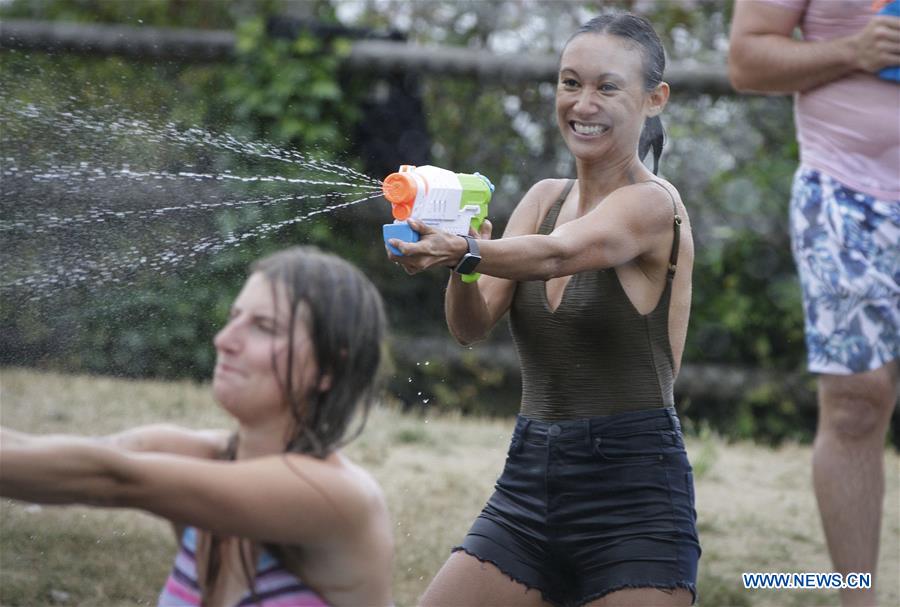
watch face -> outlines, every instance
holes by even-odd
[[[455,271],[461,274],[469,274],[473,273],[475,269],[481,260],[482,259],[478,256],[467,253],[460,262],[455,269]]]

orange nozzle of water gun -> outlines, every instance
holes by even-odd
[[[393,173],[384,179],[382,188],[384,196],[392,205],[392,214],[394,218],[401,221],[407,219],[411,214],[416,197],[418,187],[416,181],[412,176],[400,172]]]

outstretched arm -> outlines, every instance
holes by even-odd
[[[0,427],[0,447],[5,447],[24,446],[30,441],[34,439],[34,436],[29,434],[9,429],[4,427]]]
[[[646,184],[636,184],[621,188],[608,196],[592,211],[579,218],[561,225],[548,235],[529,234],[480,243],[482,259],[477,270],[491,276],[518,281],[541,280],[570,275],[586,270],[609,268],[621,265],[651,251],[663,251],[662,245],[671,243],[673,213],[671,200],[661,188]],[[449,266],[460,258],[468,248],[463,238],[435,230],[412,220],[409,224],[423,235],[418,243],[390,242],[405,255],[392,257],[412,274],[437,265]]]
[[[226,450],[230,432],[223,430],[191,430],[171,424],[160,423],[133,428],[115,434],[95,438],[60,435],[35,435],[0,427],[0,446],[8,448],[18,448],[61,445],[77,442],[86,445],[104,445],[128,451],[174,454],[205,459],[219,459]],[[176,524],[173,529],[176,538],[180,538],[183,530],[182,526]]]
[[[0,492],[3,496],[21,500],[52,504],[81,502],[92,505],[105,505],[106,486],[115,482],[114,476],[97,473],[104,468],[100,465],[105,459],[109,462],[119,455],[118,451],[95,439],[62,435],[32,435],[3,429],[0,441]],[[75,499],[78,494],[84,499]]]
[[[843,77],[855,71],[875,72],[886,66],[900,64],[900,18],[884,16],[873,17],[863,29],[853,35],[822,41],[800,41],[791,37],[800,20],[802,9],[794,10],[758,0],[743,0],[735,3],[730,39],[729,60],[729,75],[734,88],[743,92],[783,93],[802,92]]]
[[[131,451],[167,453],[207,459],[218,459],[225,451],[230,433],[225,430],[194,430],[181,427],[173,424],[159,423],[132,428],[118,433],[100,437],[77,437],[72,435],[56,434],[37,435],[0,427],[0,445],[7,447],[44,446],[63,443],[72,440],[107,445]]]
[[[73,437],[54,437],[31,441],[6,440],[8,434],[4,432],[0,446],[0,496],[37,503],[60,504],[78,503],[97,506],[138,508],[164,517],[175,523],[202,527],[218,533],[280,543],[310,543],[343,538],[364,520],[366,502],[357,484],[341,466],[314,458],[292,454],[236,462],[214,461],[166,454],[133,452],[96,440]]]

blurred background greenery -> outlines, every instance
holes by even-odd
[[[662,36],[671,62],[700,66],[723,64],[731,3],[702,0],[581,2],[340,0],[131,0],[2,0],[0,18],[235,31],[236,54],[216,60],[145,59],[4,48],[0,53],[0,88],[7,99],[53,111],[84,111],[102,122],[121,115],[229,134],[244,141],[261,141],[331,160],[379,178],[404,161],[486,174],[498,185],[490,213],[498,235],[521,194],[540,178],[574,176],[574,167],[556,132],[552,83],[430,73],[379,73],[341,67],[353,40],[362,37],[464,47],[498,53],[534,53],[555,56],[577,25],[604,9],[628,9],[648,17]],[[497,327],[488,343],[468,350],[450,343],[443,322],[444,271],[408,277],[384,259],[379,226],[390,219],[386,202],[379,200],[315,217],[164,273],[136,271],[114,286],[83,283],[34,300],[8,289],[0,302],[0,363],[133,377],[208,379],[215,359],[211,341],[251,261],[272,250],[297,243],[314,244],[354,261],[373,279],[387,300],[393,331],[389,394],[412,410],[455,409],[474,414],[510,415],[518,408],[519,377],[506,326]],[[801,306],[787,235],[787,201],[797,155],[789,98],[742,97],[728,94],[681,94],[676,89],[664,118],[669,137],[660,172],[678,187],[693,219],[695,240],[694,299],[683,374],[702,369],[689,390],[679,383],[680,412],[694,431],[711,428],[730,437],[776,442],[786,439],[810,440],[815,427],[814,384],[805,372]],[[23,164],[45,157],[220,171],[248,174],[276,170],[235,154],[185,156],[150,142],[105,156],[76,142],[44,143],[36,127],[26,146],[14,145],[0,132],[1,162]],[[289,204],[253,209],[251,205],[184,221],[178,235],[196,230],[224,234],[238,226],[281,221],[298,214]],[[47,214],[55,205],[92,204],[70,192],[14,193],[0,184],[3,218]],[[28,243],[2,246],[11,259],[47,245],[37,233]],[[91,233],[98,242],[116,238],[112,228]],[[302,175],[302,168],[278,165],[283,175]],[[738,386],[723,390],[727,374],[737,374]],[[206,190],[196,195],[214,198],[220,194]]]

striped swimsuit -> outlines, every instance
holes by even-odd
[[[262,551],[258,559],[254,583],[259,603],[255,602],[249,590],[234,607],[250,606],[267,607],[329,607],[320,596],[287,570],[267,551]],[[159,597],[158,607],[195,607],[201,605],[201,595],[197,577],[196,559],[197,533],[193,527],[187,527],[183,534],[173,568]]]

